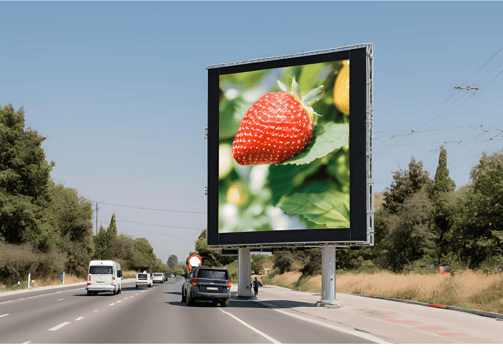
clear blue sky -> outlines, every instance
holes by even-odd
[[[339,47],[348,44],[374,42],[375,72],[375,190],[382,191],[392,181],[392,172],[407,166],[412,155],[422,161],[433,178],[438,160],[438,149],[443,143],[447,149],[450,174],[458,186],[469,183],[469,173],[483,152],[501,150],[502,140],[487,141],[503,130],[503,73],[503,49],[503,3],[431,2],[409,3],[381,2],[256,2],[250,3],[212,2],[106,2],[0,3],[0,105],[12,104],[16,109],[24,105],[27,124],[48,138],[43,144],[47,158],[56,162],[52,177],[92,201],[159,209],[191,211],[201,213],[178,213],[151,211],[100,204],[99,222],[107,226],[114,211],[118,219],[158,225],[196,228],[184,229],[145,225],[118,221],[119,232],[149,239],[157,256],[165,262],[172,253],[184,261],[206,223],[206,141],[203,134],[207,119],[207,73],[205,65]],[[454,86],[484,86],[475,94],[456,91]],[[482,125],[488,132],[471,128]],[[404,136],[413,129],[421,132]]]

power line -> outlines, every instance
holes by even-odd
[[[111,205],[115,206],[132,208],[139,209],[148,210],[161,211],[170,212],[187,213],[206,214],[206,212],[200,212],[186,211],[170,210],[158,209],[148,208],[138,207],[123,205],[114,204],[110,203],[100,202],[95,202],[97,203]]]
[[[503,47],[502,47],[483,65],[469,78],[463,84],[463,85],[465,84],[479,72],[496,56],[502,49],[503,51]]]
[[[162,225],[143,223],[130,221],[124,220],[115,220],[118,222],[125,222],[139,224],[151,226],[165,227],[170,228],[190,229],[201,230],[205,228],[203,227],[196,228],[188,227],[182,227],[172,226]]]

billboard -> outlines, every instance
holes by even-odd
[[[276,58],[259,59],[236,63],[208,66],[208,245],[214,247],[237,247],[332,244],[373,244],[373,213],[371,168],[372,154],[372,44],[360,45]]]

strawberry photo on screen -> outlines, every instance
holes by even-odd
[[[349,159],[350,85],[349,70],[350,60],[336,61],[219,75],[219,145],[218,154],[219,166],[218,227],[220,233],[281,230],[350,228],[349,196],[350,186]]]

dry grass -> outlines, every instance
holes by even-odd
[[[273,262],[271,261],[267,261],[262,264],[262,268],[272,268],[273,266]]]
[[[275,276],[271,278],[270,284],[284,287],[293,288],[299,279],[302,275],[302,273],[298,272],[285,272],[284,274],[278,275]]]
[[[493,312],[503,313],[503,273],[485,273],[468,270],[459,272],[452,276],[443,274],[421,274],[412,272],[408,274],[399,274],[383,271],[374,274],[358,273],[349,273],[336,276],[336,291],[342,293],[356,293],[417,301],[421,302],[447,305]],[[310,292],[321,292],[321,275],[309,279],[301,288]]]
[[[35,284],[32,284],[32,287],[41,287],[57,285],[61,285],[62,283],[59,278],[45,278],[47,279],[43,279],[35,280]],[[64,281],[65,284],[72,284],[76,283],[85,282],[86,280],[87,279],[80,278],[73,275],[67,274],[65,274]]]

